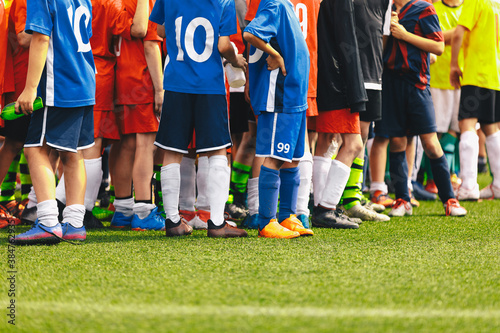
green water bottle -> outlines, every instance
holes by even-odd
[[[22,113],[16,113],[15,110],[15,102],[14,102],[5,106],[2,110],[0,114],[0,117],[5,120],[14,120],[23,116],[25,115]],[[37,97],[34,102],[33,105],[33,111],[43,108],[43,103],[41,97]]]

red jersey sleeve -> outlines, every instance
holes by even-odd
[[[121,0],[110,0],[108,7],[108,13],[110,20],[108,20],[111,31],[113,35],[119,35],[126,39],[132,39],[130,30],[133,23],[133,18],[130,13],[126,11]]]
[[[246,21],[251,21],[255,18],[260,2],[260,0],[250,0],[245,18]]]
[[[144,41],[156,41],[161,42],[163,39],[157,35],[157,24],[151,21],[148,21],[148,26],[146,36],[144,37]],[[154,4],[152,0],[151,0],[149,2],[150,14]]]

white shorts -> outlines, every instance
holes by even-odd
[[[460,89],[453,90],[433,88],[431,87],[430,89],[434,106],[437,129],[437,133],[446,133],[450,129],[456,132],[459,132],[458,117],[460,98]]]

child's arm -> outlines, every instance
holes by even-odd
[[[131,36],[137,38],[144,38],[147,33],[148,22],[149,10],[149,5],[148,0],[138,0],[137,3],[136,10],[134,16],[132,25],[130,31]]]
[[[244,69],[246,71],[247,62],[244,57],[240,54],[236,54],[235,50],[230,41],[230,36],[220,36],[218,42],[218,51],[232,66]]]
[[[162,108],[164,91],[163,88],[163,78],[161,57],[161,53],[157,41],[144,41],[144,51],[146,60],[153,84],[154,88],[154,110],[155,114],[159,116],[161,113]]]
[[[283,75],[286,76],[286,70],[283,57],[270,45],[260,38],[248,32],[243,32],[243,36],[246,41],[255,47],[263,51],[269,55],[266,60],[268,65],[268,70],[273,70],[277,68],[281,68]]]
[[[461,85],[460,83],[460,79],[463,75],[458,63],[458,58],[461,46],[462,46],[463,39],[466,29],[463,25],[458,25],[455,30],[451,44],[452,49],[451,51],[450,74],[450,82],[453,87],[459,90]]]
[[[415,46],[423,51],[433,53],[437,55],[441,55],[444,51],[445,42],[436,41],[423,37],[414,34],[409,32],[400,24],[399,25],[398,14],[393,11],[391,19],[391,26],[390,30],[393,37],[404,41]]]
[[[46,61],[46,59],[50,37],[46,35],[37,32],[33,32],[30,48],[28,68],[26,83],[25,87],[18,99],[15,105],[16,113],[20,110],[27,115],[33,113],[33,103],[36,97],[37,92],[37,88],[41,78]]]

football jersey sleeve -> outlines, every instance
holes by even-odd
[[[423,35],[425,38],[440,42],[444,42],[444,37],[442,32],[437,14],[435,10],[434,6],[430,5],[425,9],[423,10],[420,16],[420,26],[422,30]]]
[[[482,10],[483,1],[478,0],[476,1],[466,1],[462,4],[463,8],[461,14],[459,18],[458,24],[463,26],[470,31],[474,28],[480,15],[479,15]]]
[[[23,31],[25,30],[26,22],[26,0],[15,0],[17,1],[13,1],[13,4],[11,8],[11,12],[10,15],[13,21],[14,25],[15,33],[18,34]]]
[[[122,2],[119,0],[111,0],[109,4],[109,11],[110,17],[114,19],[109,21],[109,27],[111,30],[113,35],[119,35],[127,39],[131,39],[131,35],[130,31],[133,23],[133,19],[126,10],[125,12]]]
[[[165,7],[164,0],[157,0],[152,10],[150,15],[149,20],[160,25],[164,25],[165,21]]]
[[[49,0],[47,1],[32,0],[28,0],[27,5],[27,12],[26,27],[25,29],[27,33],[37,32],[45,35],[50,36],[52,32],[53,28],[53,23],[52,19],[50,6],[53,2]]]
[[[153,22],[150,20],[148,20],[148,24],[147,31],[146,35],[143,40],[146,41],[156,41],[161,42],[163,39],[157,35],[157,23]],[[153,0],[149,0],[149,8],[153,9],[154,5]]]
[[[223,11],[221,17],[220,25],[219,30],[219,36],[229,36],[236,33],[236,14],[234,1],[226,1],[224,5]]]
[[[267,43],[272,39],[270,38],[276,37],[278,29],[280,25],[280,21],[279,8],[277,4],[270,1],[265,1],[265,3],[262,3],[255,17],[244,30],[263,40]]]

